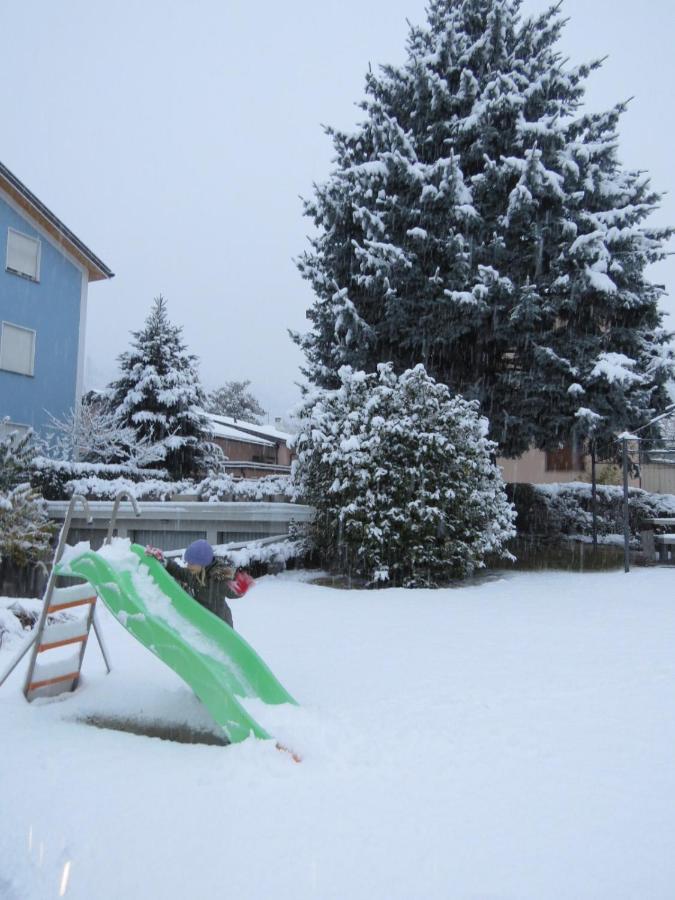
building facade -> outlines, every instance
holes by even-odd
[[[570,443],[558,450],[550,451],[531,449],[516,459],[499,458],[497,462],[501,469],[504,480],[508,483],[522,483],[537,484],[590,481],[590,458],[574,448]]]
[[[289,446],[292,436],[278,427],[267,425],[258,425],[229,417],[209,413],[208,418],[214,441],[222,450],[227,459],[226,468],[233,474],[237,474],[245,478],[257,478],[272,474],[284,474],[289,472],[293,454]]]
[[[82,392],[84,367],[84,346],[89,282],[112,278],[114,274],[87,247],[4,166],[0,163],[0,435],[10,430],[42,429],[52,415],[60,418],[77,405]]]

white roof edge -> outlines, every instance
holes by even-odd
[[[211,420],[211,430],[214,437],[245,443],[254,444],[269,447],[274,447],[276,443],[258,436],[247,433]]]
[[[234,428],[244,433],[254,432],[261,436],[281,441],[288,442],[294,435],[280,430],[270,425],[259,425],[242,420],[216,414],[206,413],[207,417],[212,421],[230,428]]]

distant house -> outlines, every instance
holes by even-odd
[[[271,474],[281,474],[289,472],[293,454],[288,445],[292,436],[278,427],[267,425],[258,425],[229,417],[209,414],[208,419],[214,436],[213,440],[223,451],[228,460],[226,467],[230,472],[249,478],[260,477]]]
[[[89,282],[113,278],[111,270],[77,237],[14,175],[0,162],[0,339],[0,435],[8,430],[23,431],[31,427],[39,431],[49,419],[49,414],[60,417],[77,404],[82,392],[84,361],[84,344]]]
[[[559,449],[546,451],[535,449],[531,449],[516,459],[497,458],[497,462],[501,470],[505,482],[510,483],[542,484],[580,482],[590,483],[592,479],[592,467],[591,456],[582,448],[568,442]],[[598,483],[617,484],[622,481],[621,450],[617,442],[614,456],[609,458],[604,457],[597,460],[596,469],[596,479]],[[643,465],[639,467],[639,476],[631,466],[640,460],[640,452],[636,445],[630,445],[629,450],[629,458],[631,465],[628,484],[632,487],[641,487],[647,490],[656,490],[653,468]],[[671,487],[675,487],[675,472],[668,487],[658,487],[659,492],[672,492]]]
[[[516,459],[497,459],[505,481],[509,483],[531,483],[536,484],[585,481],[590,480],[590,458],[580,449],[567,442],[561,449],[548,451],[531,449]]]

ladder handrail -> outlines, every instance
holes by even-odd
[[[45,628],[55,588],[56,568],[63,555],[76,506],[81,505],[87,522],[92,522],[92,518],[88,502],[82,494],[73,494],[69,503],[59,537],[47,583],[43,596],[43,604],[40,616],[32,636],[0,679],[0,687],[31,647],[32,653],[24,688],[24,694],[28,700],[38,654],[40,651],[40,640]],[[118,492],[115,498],[105,543],[110,545],[122,498],[126,498],[130,501],[136,516],[140,517],[141,513],[137,500],[129,491],[123,490]],[[87,619],[87,637],[92,627],[98,641],[107,670],[110,673],[111,667],[96,617],[95,598]],[[87,643],[85,638],[78,659],[78,674],[73,680],[73,690],[77,684]]]
[[[52,574],[55,567],[62,557],[73,516],[75,507],[79,503],[82,507],[88,524],[93,521],[87,499],[82,494],[73,494],[69,504],[61,531],[59,540],[52,567]]]
[[[34,646],[34,658],[37,654],[35,645],[38,637],[42,632],[53,592],[55,576],[54,571],[57,564],[63,554],[75,507],[79,503],[82,507],[88,522],[92,521],[89,506],[85,497],[79,494],[74,494],[71,498],[60,534],[52,565],[45,590],[43,594],[43,605],[39,619],[36,625],[32,636],[21,649],[15,660],[11,663],[0,679],[0,687],[3,684],[30,648]],[[31,660],[30,670],[33,664]]]
[[[43,596],[43,604],[39,620],[35,628],[34,637],[32,644],[33,649],[23,693],[27,696],[39,649],[39,638],[43,633],[52,599],[56,577],[56,566],[63,555],[75,508],[80,503],[88,522],[92,521],[88,502],[82,494],[72,494],[59,538],[48,580]],[[11,671],[29,648],[27,646],[10,670]],[[3,679],[7,677],[8,671]]]
[[[140,517],[141,514],[137,499],[132,493],[127,490],[122,490],[117,493],[114,500],[113,507],[105,541],[105,544],[110,544],[112,541],[114,527],[116,523],[117,518],[121,501],[125,497],[130,501],[136,517]]]

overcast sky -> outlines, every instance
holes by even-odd
[[[360,117],[354,103],[361,98],[367,63],[403,62],[408,19],[416,24],[424,20],[425,0],[289,0],[285,2],[230,0],[115,0],[24,0],[0,5],[0,71],[5,94],[0,159],[117,273],[114,280],[90,285],[87,342],[87,386],[104,385],[116,373],[115,357],[127,347],[129,330],[141,327],[154,295],[164,293],[172,320],[182,325],[189,348],[200,357],[203,384],[209,389],[228,379],[251,379],[255,393],[274,418],[297,400],[300,354],[287,336],[287,328],[305,330],[305,312],[313,297],[292,262],[305,246],[310,223],[302,217],[299,195],[309,196],[312,182],[327,177],[333,150],[320,123],[349,127]],[[621,155],[626,165],[649,170],[656,188],[670,192],[654,223],[675,223],[674,175],[675,3],[671,0],[564,0],[569,21],[561,46],[574,63],[608,54],[603,69],[591,77],[587,107],[599,110],[634,95],[623,123]],[[675,257],[653,272],[654,279],[670,289],[665,308],[675,312]],[[541,0],[524,0],[526,12],[544,9]]]

